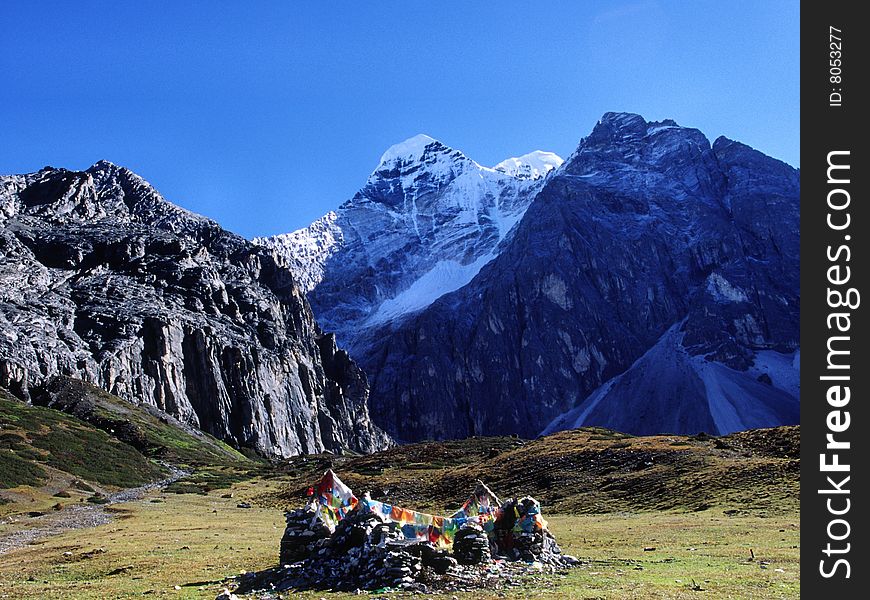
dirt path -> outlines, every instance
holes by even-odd
[[[137,487],[122,490],[107,496],[107,503],[103,505],[87,504],[69,506],[61,510],[36,517],[22,517],[20,521],[32,523],[32,525],[4,535],[0,533],[0,556],[39,540],[71,530],[95,527],[111,522],[114,517],[106,510],[107,506],[139,500],[152,491],[161,489],[187,475],[187,471],[167,466],[172,471],[168,478]]]

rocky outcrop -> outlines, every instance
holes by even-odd
[[[0,383],[23,398],[54,375],[72,376],[94,384],[131,402],[149,404],[229,442],[278,456],[325,451],[372,451],[388,445],[388,437],[368,420],[366,376],[317,327],[305,298],[289,273],[268,251],[222,229],[216,223],[166,202],[146,181],[127,170],[103,161],[80,173],[50,167],[29,175],[0,177]]]
[[[355,355],[372,380],[371,407],[377,421],[402,440],[512,433],[533,437],[557,419],[554,429],[597,424],[633,433],[725,433],[743,428],[798,423],[799,407],[794,368],[799,341],[799,172],[742,144],[720,137],[712,145],[700,131],[679,126],[672,121],[648,122],[636,114],[607,113],[561,168],[551,175],[496,258],[460,290],[442,296],[416,315],[374,329]]]

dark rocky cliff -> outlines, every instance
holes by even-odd
[[[287,270],[277,264],[270,252],[220,228],[216,223],[166,202],[146,181],[127,170],[102,161],[82,173],[50,168],[28,175],[0,177],[0,383],[23,398],[54,375],[72,376],[95,384],[132,402],[151,404],[222,439],[275,456],[348,449],[366,452],[386,447],[390,439],[368,419],[366,375],[315,324],[309,306]]]

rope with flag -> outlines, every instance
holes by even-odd
[[[330,468],[324,475],[318,484],[309,488],[309,495],[317,508],[317,515],[331,532],[335,531],[336,525],[351,511],[358,507],[363,510],[377,514],[387,520],[398,524],[404,538],[412,540],[428,541],[440,547],[448,547],[452,545],[455,535],[465,523],[476,523],[491,537],[497,521],[507,516],[498,497],[484,484],[478,481],[474,491],[458,511],[449,517],[439,516],[403,508],[389,503],[374,500],[367,494],[359,500]],[[535,502],[511,502],[503,506],[509,506],[512,533],[519,533],[545,529],[547,525],[540,512],[540,506]]]

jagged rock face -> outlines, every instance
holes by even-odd
[[[633,433],[715,433],[798,422],[796,369],[799,340],[799,172],[742,144],[721,137],[713,145],[697,130],[680,127],[671,121],[651,123],[636,115],[608,113],[559,170],[552,174],[497,257],[466,286],[437,300],[423,311],[371,333],[371,345],[354,355],[369,375],[372,386],[371,407],[376,420],[402,440],[511,433],[534,436],[556,419],[550,430],[583,425],[601,425]]]
[[[500,163],[493,168],[483,167],[460,152],[422,134],[388,149],[360,192],[343,205],[306,228],[292,233],[253,240],[281,254],[307,293],[318,321],[325,330],[336,332],[339,342],[356,355],[370,344],[367,333],[428,306],[435,299],[468,283],[498,252],[498,247],[522,216],[549,173],[563,162],[553,153],[538,151]]]
[[[388,445],[388,437],[369,420],[366,402],[368,391],[364,373],[317,328],[308,305],[287,269],[278,265],[270,252],[220,228],[216,223],[166,202],[151,186],[128,170],[101,161],[83,173],[49,168],[30,175],[0,177],[0,384],[27,398],[31,387],[43,385],[54,374],[80,378],[132,402],[150,404],[231,443],[279,456],[332,450],[372,451]]]

